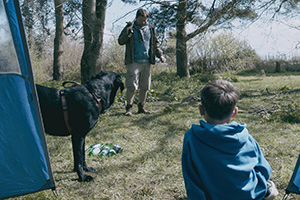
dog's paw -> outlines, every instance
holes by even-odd
[[[86,175],[82,178],[79,178],[79,182],[90,182],[94,180],[94,178],[92,176]]]
[[[89,167],[84,167],[84,171],[89,172],[95,172],[97,170],[95,168]]]

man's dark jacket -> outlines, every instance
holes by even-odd
[[[121,45],[122,45],[126,44],[125,59],[125,65],[133,63],[134,59],[134,45],[133,36],[129,38],[129,36],[128,38],[127,28],[133,24],[129,23],[124,27],[124,28],[120,34],[118,39],[118,43]],[[149,56],[150,58],[149,59],[151,64],[155,64],[155,57],[156,55],[159,59],[162,55],[162,52],[158,45],[158,42],[154,26],[152,25],[150,26],[151,36],[150,41]]]

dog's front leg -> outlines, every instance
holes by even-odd
[[[89,167],[87,166],[85,158],[85,151],[84,153],[85,145],[85,140],[84,138],[83,145],[83,167],[84,171],[89,172],[94,172],[97,170],[95,168]]]
[[[72,136],[73,153],[74,159],[74,171],[76,171],[79,177],[79,181],[89,182],[93,180],[93,177],[90,176],[85,174],[84,167],[84,154],[85,154],[84,150],[85,136],[81,137],[76,134],[73,133]]]

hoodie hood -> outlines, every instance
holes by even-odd
[[[247,143],[249,135],[245,123],[238,124],[238,123],[234,121],[228,124],[217,125],[209,124],[202,120],[200,120],[200,125],[192,125],[192,134],[196,136],[201,142],[219,151],[230,154],[234,154],[238,153],[243,146]]]

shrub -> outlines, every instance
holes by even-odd
[[[64,51],[63,54],[62,72],[63,70],[62,76],[64,80],[73,80],[80,81],[81,79],[81,72],[80,67],[81,59],[83,51],[83,44],[78,40],[71,40],[71,38],[67,37],[66,37],[63,46]]]
[[[52,49],[52,44],[48,40],[44,42],[44,45],[43,52],[40,52],[40,50],[37,44],[36,46],[34,42],[31,42],[30,49],[30,54],[31,62],[33,70],[34,77],[36,82],[48,81],[52,79],[53,67],[52,69],[53,61],[53,53],[49,50]]]
[[[279,105],[275,105],[273,106],[271,111],[261,113],[261,115],[265,121],[273,121],[280,120],[284,122],[291,123],[300,123],[300,103],[294,102],[295,103],[283,104]]]
[[[30,52],[34,75],[36,82],[48,81],[53,79],[53,40],[48,40],[50,41],[45,41],[44,45],[43,52],[39,51],[36,45],[32,44],[30,48]],[[80,81],[80,63],[83,49],[83,45],[79,41],[73,40],[67,37],[66,37],[63,44],[63,48],[62,77],[63,80],[73,80]]]
[[[263,70],[267,73],[276,73],[276,60],[279,64],[280,62],[280,72],[300,72],[300,64],[299,62],[284,60],[279,60],[271,59],[269,60],[261,60],[258,62],[257,63],[255,67],[256,71],[260,71]]]
[[[113,71],[117,73],[125,73],[126,71],[126,67],[124,62],[125,56],[125,46],[123,46],[119,45],[116,38],[113,38],[104,44],[103,51],[103,56],[102,54],[103,61],[103,65],[102,67],[104,71]]]
[[[191,68],[191,73],[215,73],[229,71],[234,70],[238,70],[249,69],[254,68],[259,59],[258,55],[255,52],[245,41],[240,41],[229,32],[225,32],[218,35],[214,37],[210,35],[200,39],[199,41],[195,42],[196,44],[192,46],[193,49],[191,50],[189,59]]]
[[[279,115],[280,119],[285,122],[292,123],[300,123],[300,103],[291,103],[286,105],[278,106],[279,108],[276,114],[274,115]]]

